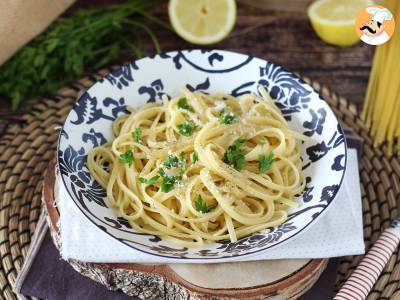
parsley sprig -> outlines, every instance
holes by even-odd
[[[181,167],[181,170],[180,172],[182,176],[186,171],[186,162],[184,157],[184,153],[181,153],[181,154],[179,158],[176,156],[169,154],[165,160],[164,162],[164,166],[168,169]]]
[[[182,177],[183,176],[174,176],[166,174],[166,172],[161,168],[159,168],[158,173],[161,178],[161,183],[160,187],[162,192],[166,193],[172,190],[177,183],[181,181]]]
[[[173,155],[169,154],[166,159],[165,158],[164,164],[168,169],[173,168],[175,168],[179,166],[180,161],[178,157]]]
[[[264,173],[272,166],[273,162],[274,155],[272,149],[267,156],[263,154],[259,154],[259,171],[260,173]]]
[[[233,124],[237,122],[237,118],[235,114],[226,110],[226,108],[223,108],[220,112],[220,118],[219,116],[220,123],[225,124]]]
[[[199,158],[198,154],[195,150],[192,155],[192,161],[194,165],[199,159]]]
[[[135,159],[134,155],[132,151],[132,149],[128,149],[128,150],[120,155],[119,162],[124,164],[128,164],[130,168],[132,164]]]
[[[177,104],[178,108],[184,109],[190,111],[190,112],[194,112],[194,110],[192,106],[188,104],[188,102],[187,98],[183,97],[182,97],[178,100]]]
[[[209,205],[205,202],[201,196],[202,195],[198,195],[198,196],[195,202],[195,207],[197,211],[204,213],[208,213],[212,211],[217,207],[210,205]]]
[[[131,133],[133,138],[136,143],[141,143],[141,136],[142,132],[141,128],[135,128],[133,132]]]
[[[161,176],[158,175],[154,176],[149,179],[147,179],[143,177],[139,177],[139,181],[144,184],[150,185],[154,185],[160,177]]]
[[[244,167],[246,162],[244,152],[245,151],[241,148],[242,144],[247,140],[243,139],[236,139],[232,145],[230,145],[224,154],[224,162],[232,166],[237,170],[239,171]]]
[[[188,120],[178,125],[177,126],[179,133],[184,136],[188,137],[188,136],[192,135],[193,131],[197,126],[194,122],[193,120]]]
[[[154,33],[147,25],[147,21],[151,20],[165,27],[169,27],[160,19],[149,14],[149,9],[161,1],[155,0],[129,0],[117,4],[105,6],[96,6],[81,9],[71,15],[59,18],[43,33],[34,39],[0,67],[0,94],[4,95],[12,101],[12,109],[16,109],[23,100],[28,99],[40,94],[49,94],[65,84],[80,77],[83,72],[89,68],[95,70],[119,58],[123,51],[134,53],[136,58],[143,56],[143,48],[140,42],[141,33],[148,34],[155,47],[156,51],[160,52],[159,44]]]

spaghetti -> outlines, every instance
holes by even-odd
[[[375,147],[387,141],[387,151],[390,155],[394,152],[400,153],[400,74],[400,62],[399,58],[400,48],[400,34],[395,32],[390,41],[377,47],[374,58],[363,109],[362,116],[365,121],[367,126],[371,128],[371,133],[374,137]],[[388,0],[384,3],[388,9],[393,12],[395,19],[398,19],[400,15],[400,1]]]
[[[228,239],[233,242],[240,238],[262,230],[280,225],[287,219],[288,209],[299,206],[292,196],[302,192],[305,186],[297,140],[305,137],[289,129],[288,124],[265,90],[260,87],[260,96],[245,94],[238,99],[226,94],[216,94],[208,95],[183,89],[183,95],[169,100],[164,95],[162,104],[148,103],[136,110],[129,107],[130,114],[119,117],[113,124],[114,140],[92,150],[88,153],[87,164],[91,174],[106,190],[108,203],[122,215],[136,231],[156,235],[164,239],[189,247],[201,246],[204,242],[214,242]]]

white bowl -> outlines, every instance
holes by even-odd
[[[165,53],[141,59],[123,66],[119,69],[108,74],[82,95],[70,112],[61,131],[58,147],[58,164],[63,184],[73,200],[85,216],[106,233],[123,243],[133,248],[153,255],[188,261],[198,260],[210,262],[227,261],[235,258],[261,252],[276,247],[300,234],[320,217],[334,199],[342,183],[347,161],[346,148],[343,131],[334,114],[327,104],[310,86],[287,70],[268,61],[243,54],[219,50],[185,50]],[[278,105],[291,128],[310,136],[310,140],[301,145],[303,168],[307,183],[304,193],[295,198],[302,203],[300,207],[290,212],[288,220],[278,227],[243,238],[234,243],[227,242],[207,244],[200,248],[188,249],[163,240],[156,236],[138,233],[131,229],[128,223],[107,205],[106,194],[100,185],[90,176],[86,164],[86,156],[90,149],[112,139],[111,123],[116,117],[126,112],[125,105],[137,107],[147,102],[161,101],[161,95],[175,96],[180,93],[182,86],[206,92],[226,92],[236,96],[250,92],[257,93],[258,84],[264,85]]]

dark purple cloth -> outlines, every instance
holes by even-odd
[[[304,295],[297,300],[307,300],[332,299],[334,295],[334,290],[336,279],[336,277],[340,262],[340,258],[330,258],[327,267],[320,277],[311,289],[307,291]]]
[[[130,299],[137,299],[137,297],[129,297],[119,291],[110,291],[100,284],[84,276],[73,270],[71,266],[60,258],[60,255],[52,241],[48,231],[28,273],[22,285],[21,290],[22,294],[35,297],[46,300],[64,300],[97,299],[113,300]],[[331,258],[326,269],[312,288],[298,299],[302,300],[332,299],[336,276],[339,265],[339,258]],[[363,142],[361,138],[347,137],[347,144],[350,148],[354,148],[361,154]]]
[[[100,284],[76,272],[68,263],[61,259],[58,251],[52,241],[48,231],[21,288],[22,294],[48,300],[72,300],[91,299],[114,300],[137,299],[136,297],[130,297],[119,291],[110,291]],[[330,259],[327,269],[323,273],[315,285],[304,295],[299,299],[304,300],[327,299],[332,298],[336,274],[338,267],[338,259]]]
[[[119,291],[110,291],[102,285],[76,272],[68,263],[61,259],[59,252],[53,243],[49,232],[48,231],[28,273],[23,283],[21,290],[22,294],[36,297],[41,299],[50,300],[70,300],[93,299],[108,299],[112,300],[139,299],[135,297],[130,297]]]

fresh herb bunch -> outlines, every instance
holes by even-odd
[[[160,0],[128,0],[122,3],[103,7],[94,7],[80,10],[71,16],[59,18],[43,33],[30,42],[0,68],[0,94],[10,98],[14,111],[22,101],[37,95],[50,93],[65,84],[79,77],[89,66],[94,69],[99,68],[116,59],[120,54],[122,49],[131,49],[137,58],[142,56],[142,47],[140,41],[140,35],[144,32],[149,35],[158,53],[160,48],[156,37],[146,24],[149,19],[164,26],[169,26],[146,12]]]

